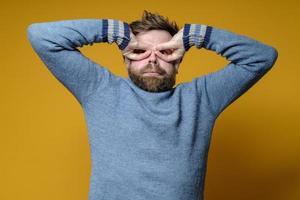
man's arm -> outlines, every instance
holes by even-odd
[[[276,49],[251,38],[214,27],[200,24],[185,24],[184,29],[183,40],[185,49],[188,50],[192,45],[199,49],[203,47],[205,49],[214,51],[224,57],[231,62],[222,69],[212,73],[196,78],[197,85],[201,92],[201,98],[205,98],[211,111],[218,116],[224,109],[249,89],[271,69],[278,57],[278,53]]]
[[[130,40],[130,29],[128,24],[119,20],[107,19],[80,19],[76,20],[69,20],[52,22],[34,23],[27,28],[27,36],[33,48],[38,55],[47,67],[52,73],[76,98],[80,104],[84,104],[89,95],[93,93],[100,85],[104,87],[114,75],[107,69],[94,62],[82,54],[77,48],[86,45],[93,45],[93,43],[100,42],[117,43],[119,49],[123,50],[128,44]]]

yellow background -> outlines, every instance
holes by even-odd
[[[0,103],[1,107],[0,146],[0,200],[82,200],[88,197],[91,163],[86,124],[80,105],[68,90],[53,77],[31,47],[26,35],[27,26],[32,23],[70,19],[91,18],[111,18],[130,22],[140,18],[143,10],[157,12],[174,20],[182,27],[184,23],[202,23],[225,29],[248,36],[275,47],[280,54],[275,65],[261,80],[223,112],[216,121],[210,148],[206,178],[205,193],[206,200],[300,200],[300,155],[299,88],[300,66],[299,62],[300,10],[296,0],[276,1],[267,0],[243,1],[203,1],[197,0],[187,1],[115,1],[81,1],[67,0],[31,1],[1,1],[0,25],[1,51],[1,67],[0,80],[1,94]],[[177,83],[190,81],[195,77],[221,69],[229,62],[213,51],[199,50],[192,47],[186,55],[179,69]],[[94,45],[80,48],[83,53],[104,66],[108,66],[113,73],[126,77],[127,73],[120,52],[115,44],[95,43]]]

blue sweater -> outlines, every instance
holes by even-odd
[[[207,159],[213,127],[216,119],[223,110],[252,86],[264,75],[269,71],[276,61],[278,54],[275,48],[247,37],[214,27],[201,24],[184,24],[184,43],[186,50],[193,46],[214,51],[227,59],[230,63],[218,71],[195,78],[190,82],[182,83],[169,91],[154,93],[143,90],[137,86],[129,79],[114,75],[109,69],[94,62],[82,54],[77,47],[100,42],[116,43],[122,51],[130,41],[128,24],[119,20],[107,19],[81,19],[30,24],[27,34],[32,47],[50,71],[74,96],[78,101],[83,109],[87,125],[92,163],[92,171],[90,181],[89,200],[203,200]]]

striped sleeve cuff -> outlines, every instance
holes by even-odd
[[[210,36],[212,29],[212,27],[207,25],[201,24],[184,24],[183,37],[183,39],[184,47],[186,51],[190,49],[189,48],[195,45],[195,47],[199,49],[206,46],[209,41]]]
[[[128,44],[130,40],[130,33],[129,24],[125,22],[119,21],[121,20],[107,19],[103,19],[102,22],[102,28],[103,42],[107,42],[111,44],[111,43],[116,42],[118,46],[121,50],[125,49]]]

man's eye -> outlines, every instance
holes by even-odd
[[[133,53],[140,54],[140,53],[144,53],[145,51],[146,50],[138,49],[134,49]]]
[[[168,49],[166,50],[161,50],[160,52],[163,54],[167,54],[168,55],[172,54],[172,50]]]

